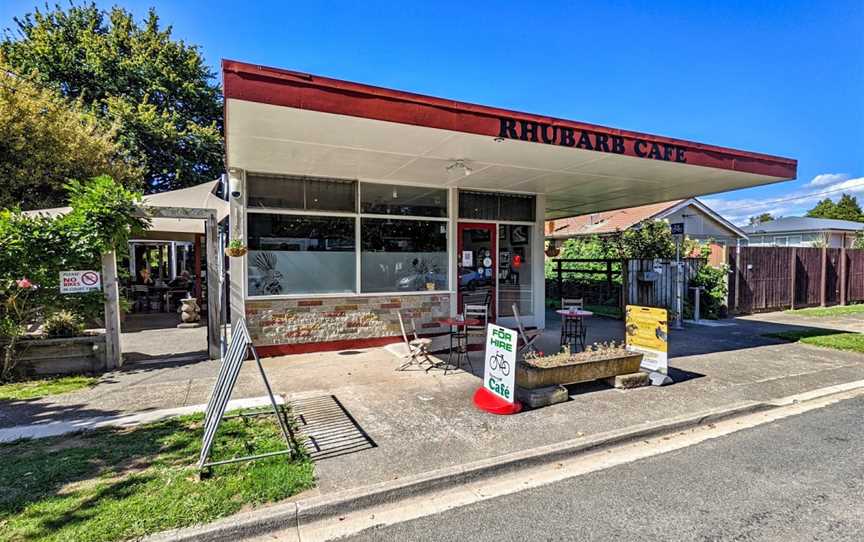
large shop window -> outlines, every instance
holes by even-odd
[[[535,196],[529,195],[466,191],[460,190],[459,195],[459,219],[484,220],[517,221],[533,222],[535,218]]]
[[[446,290],[448,285],[447,274],[447,223],[440,221],[430,221],[395,219],[362,218],[361,223],[362,240],[361,263],[361,291],[367,293],[434,290]]]
[[[361,213],[372,214],[395,215],[425,217],[447,217],[447,190],[442,189],[369,183],[362,183],[360,188],[361,208]]]
[[[332,217],[277,214],[248,213],[248,287],[250,296],[318,293],[351,293],[355,291],[356,277],[355,217]]]
[[[356,212],[356,195],[357,185],[356,181],[295,177],[288,177],[271,175],[249,174],[246,178],[249,208],[273,208],[314,211],[333,211]]]

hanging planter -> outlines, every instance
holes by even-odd
[[[552,243],[548,244],[544,252],[545,252],[546,256],[552,258],[557,257],[560,253],[560,247],[555,247]]]
[[[242,257],[246,255],[248,251],[247,247],[243,243],[241,239],[235,239],[230,241],[226,250],[226,254],[230,257]]]

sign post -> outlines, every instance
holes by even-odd
[[[681,258],[681,246],[685,231],[683,222],[670,224],[671,233],[675,236],[676,252],[676,277],[675,281],[676,285],[675,308],[676,313],[675,318],[675,329],[683,329],[683,268]]]
[[[521,411],[522,405],[515,399],[516,389],[515,382],[517,345],[518,337],[515,331],[493,324],[488,324],[485,346],[485,354],[483,384],[475,393],[473,399],[475,406],[482,410],[496,414],[514,414]]]

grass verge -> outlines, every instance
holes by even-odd
[[[211,477],[199,480],[195,466],[200,450],[202,417],[198,415],[177,418],[127,429],[108,429],[64,437],[17,442],[0,446],[0,540],[17,541],[31,540],[97,542],[135,538],[159,531],[209,522],[249,507],[286,498],[314,485],[313,465],[306,456],[291,461],[287,455],[215,467]],[[270,415],[254,418],[224,420],[214,443],[214,460],[284,449],[285,445],[275,419]]]
[[[806,330],[789,331],[765,334],[768,337],[795,342],[799,342],[816,346],[827,348],[864,353],[864,334],[823,329],[804,329]]]
[[[7,383],[0,385],[0,400],[24,400],[65,393],[93,386],[99,381],[97,377],[78,375],[58,377]]]
[[[783,311],[788,314],[809,317],[826,317],[847,315],[856,314],[864,314],[864,304],[856,304],[852,305],[827,307],[817,307]]]

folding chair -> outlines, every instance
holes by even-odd
[[[533,344],[543,333],[543,329],[539,329],[525,330],[516,304],[515,302],[512,306],[513,314],[517,324],[518,332],[523,343],[518,349],[518,354],[529,351],[537,353],[537,350]]]
[[[434,362],[430,356],[429,350],[432,340],[428,338],[420,338],[417,334],[415,322],[413,318],[411,320],[413,339],[409,340],[400,311],[396,311],[405,345],[408,350],[407,361],[397,368],[398,371],[404,370],[413,365],[417,366],[422,369],[423,364],[429,364],[426,372],[434,366]]]

